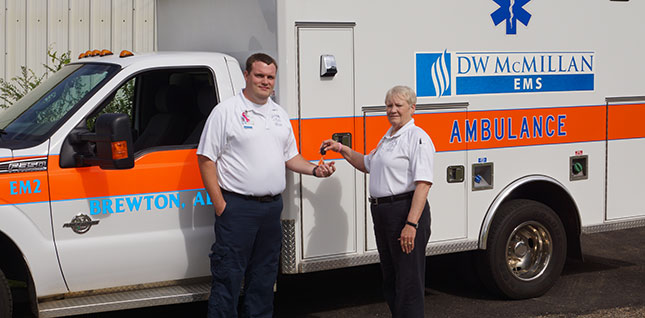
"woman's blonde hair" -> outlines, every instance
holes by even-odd
[[[411,87],[401,85],[397,85],[388,90],[385,97],[385,103],[387,104],[388,100],[390,100],[394,95],[401,97],[411,106],[416,104],[417,99],[415,91]]]

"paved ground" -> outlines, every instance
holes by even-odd
[[[567,263],[563,275],[549,292],[540,298],[518,301],[501,300],[491,295],[479,282],[472,269],[472,253],[466,253],[429,257],[428,278],[426,293],[426,317],[538,317],[543,318],[566,317],[645,317],[645,228],[583,236],[584,263],[574,262]],[[389,317],[387,307],[380,293],[378,267],[367,266],[343,271],[342,280],[328,273],[315,273],[309,278],[298,278],[284,285],[277,298],[277,317]]]
[[[543,296],[535,299],[516,301],[503,300],[493,296],[479,283],[472,269],[472,253],[466,253],[429,257],[428,276],[426,292],[426,317],[509,317],[554,318],[645,317],[645,228],[627,230],[583,236],[584,263],[568,262],[562,276],[553,288]],[[353,268],[294,276],[281,277],[276,298],[276,317],[338,318],[361,317],[390,317],[389,312],[380,291],[380,275],[378,264]],[[205,302],[190,304],[133,310],[84,316],[90,318],[167,317],[205,317]]]

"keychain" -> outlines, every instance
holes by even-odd
[[[318,163],[319,166],[324,164],[324,157],[326,153],[325,147],[323,146],[321,146],[320,151],[321,157]]]

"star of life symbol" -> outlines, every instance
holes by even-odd
[[[517,20],[526,26],[527,26],[532,15],[522,7],[532,0],[492,0],[500,6],[497,10],[491,13],[491,18],[496,26],[503,21],[506,21],[506,34],[516,34],[517,30]]]

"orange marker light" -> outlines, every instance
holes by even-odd
[[[109,50],[105,49],[100,52],[100,56],[104,56],[113,55],[113,53]]]
[[[99,56],[100,54],[100,52],[97,48],[95,51],[94,49],[91,53],[92,56]]]
[[[81,59],[87,56],[86,55],[85,53],[81,53],[78,57],[78,59]]]
[[[111,143],[112,151],[112,158],[115,160],[128,158],[128,152],[127,145],[126,141],[116,141]]]
[[[120,57],[122,58],[131,56],[135,55],[133,53],[127,50],[122,50],[120,53]]]

